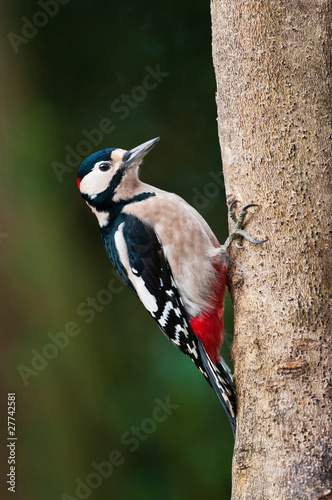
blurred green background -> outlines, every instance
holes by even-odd
[[[115,276],[99,235],[97,222],[77,192],[75,179],[81,157],[104,147],[130,148],[159,135],[161,140],[140,169],[142,180],[179,194],[201,212],[222,242],[227,236],[226,203],[220,175],[221,163],[216,121],[215,84],[211,52],[211,22],[208,2],[132,0],[127,1],[57,0],[4,0],[1,4],[1,173],[0,194],[1,214],[0,237],[2,346],[1,351],[1,498],[12,498],[5,485],[8,470],[6,440],[6,393],[16,391],[17,456],[16,500],[35,500],[79,498],[103,499],[229,499],[233,440],[231,429],[217,397],[188,358],[175,349],[163,336],[140,303]],[[94,463],[106,462],[116,449],[114,470],[100,482]],[[227,296],[225,318],[226,332],[225,359],[232,334],[231,303]],[[75,492],[78,479],[93,486]],[[159,404],[168,400],[173,406],[167,413]]]

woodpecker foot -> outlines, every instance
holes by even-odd
[[[235,200],[230,203],[229,208],[229,215],[231,219],[235,224],[235,226],[229,235],[224,245],[227,249],[234,240],[235,242],[235,246],[240,249],[244,247],[238,244],[238,240],[243,238],[254,244],[261,244],[269,240],[257,240],[250,236],[247,232],[243,230],[243,225],[245,217],[247,213],[247,208],[258,206],[257,204],[249,204],[242,208],[239,215],[238,220],[233,209],[234,204],[238,201]]]

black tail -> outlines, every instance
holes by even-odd
[[[236,426],[236,399],[235,390],[232,373],[221,356],[218,365],[214,364],[206,352],[200,340],[197,338],[201,360],[205,371],[204,375],[216,393],[225,410],[231,425],[234,436],[235,436]]]

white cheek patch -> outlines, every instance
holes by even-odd
[[[111,166],[110,170],[105,171],[101,171],[99,168],[100,165],[109,161],[107,160],[101,161],[96,163],[90,173],[83,178],[80,183],[80,189],[81,193],[87,195],[93,199],[95,197],[106,190],[115,174],[118,170],[122,163],[123,153],[116,155],[116,160],[114,159]],[[116,150],[116,154],[118,151],[122,152],[124,150]]]
[[[109,185],[112,179],[119,168],[122,164],[123,156],[126,151],[127,150],[117,149],[114,151],[112,151],[110,160],[106,160],[97,162],[94,166],[90,173],[83,178],[80,183],[80,193],[87,195],[93,199],[99,194],[105,191]],[[102,171],[98,168],[101,164],[106,163],[111,160],[112,165],[110,169],[106,171]]]
[[[83,178],[80,184],[80,189],[81,193],[89,196],[92,198],[96,196],[106,190],[112,179],[115,173],[113,168],[103,173],[98,167],[94,167],[92,171]]]
[[[121,262],[127,272],[128,277],[135,289],[139,297],[143,304],[149,312],[153,315],[158,309],[156,298],[152,295],[146,287],[144,280],[140,277],[134,274],[133,270],[130,265],[127,249],[127,246],[123,234],[123,230],[124,222],[119,225],[119,226],[114,236],[115,244],[119,254]]]

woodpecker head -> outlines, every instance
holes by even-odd
[[[128,151],[116,148],[111,148],[102,150],[91,155],[82,162],[78,174],[77,182],[78,188],[82,196],[94,211],[102,211],[108,210],[118,202],[129,198],[133,195],[128,191],[132,190],[139,181],[137,173],[138,167],[144,157],[153,147],[159,140],[159,136],[138,146]],[[126,187],[129,189],[126,194]]]

